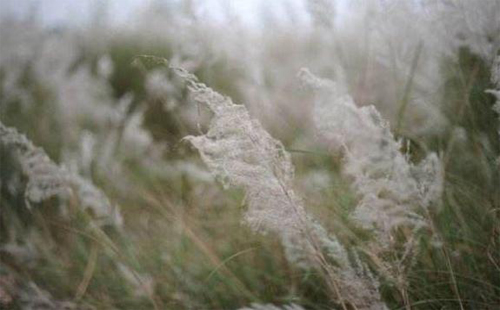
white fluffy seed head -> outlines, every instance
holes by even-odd
[[[352,178],[354,188],[360,196],[360,201],[351,218],[363,227],[377,232],[380,245],[388,246],[392,244],[392,232],[399,227],[408,227],[416,229],[426,226],[426,222],[421,212],[440,196],[442,191],[443,175],[439,159],[435,154],[431,154],[417,166],[409,162],[405,155],[401,153],[401,142],[395,139],[388,126],[374,106],[358,107],[346,90],[346,86],[342,80],[336,82],[320,79],[311,74],[306,68],[299,73],[301,80],[315,90],[314,122],[319,133],[331,149],[344,151],[344,173]]]

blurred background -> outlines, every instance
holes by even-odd
[[[351,180],[342,175],[342,152],[331,151],[316,131],[311,114],[315,97],[302,86],[296,74],[305,67],[321,77],[344,81],[357,106],[375,105],[413,162],[418,163],[429,151],[438,153],[446,169],[446,189],[435,215],[435,229],[441,232],[440,246],[428,239],[408,284],[408,294],[416,309],[458,309],[457,289],[470,309],[493,309],[500,304],[498,207],[500,199],[498,115],[492,110],[496,99],[484,90],[495,89],[494,66],[500,44],[500,2],[493,0],[437,3],[433,1],[223,0],[37,0],[3,0],[0,4],[0,122],[26,136],[33,143],[24,156],[43,156],[43,167],[27,173],[22,158],[4,141],[0,146],[0,309],[237,309],[256,303],[282,305],[294,303],[308,309],[335,309],[340,306],[331,298],[323,278],[317,272],[290,264],[278,236],[257,234],[242,223],[246,197],[240,189],[223,189],[183,137],[207,131],[211,113],[195,104],[182,82],[168,68],[168,64],[185,68],[196,75],[201,81],[245,107],[291,153],[296,172],[296,189],[310,212],[322,225],[349,245],[370,238],[349,220],[358,198],[350,187]],[[44,172],[55,170],[71,178],[76,197],[30,195],[31,173],[46,182]],[[405,304],[397,289],[385,282],[381,290],[391,309]]]

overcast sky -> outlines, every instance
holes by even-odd
[[[64,25],[69,23],[74,24],[84,24],[99,6],[107,8],[110,21],[114,23],[125,23],[138,9],[155,1],[156,0],[0,0],[0,14],[4,16],[25,16],[31,12],[37,12],[37,16],[43,24],[51,26]],[[197,8],[202,15],[215,20],[222,18],[224,7],[229,7],[240,20],[249,25],[255,25],[264,10],[268,13],[278,16],[284,16],[287,7],[298,14],[297,18],[306,18],[305,9],[303,0],[192,0],[197,4]]]

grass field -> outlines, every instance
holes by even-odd
[[[304,1],[310,23],[297,25],[292,17],[262,16],[263,31],[247,27],[232,18],[217,24],[197,16],[196,1],[160,2],[140,12],[130,24],[117,26],[103,22],[85,27],[49,28],[32,20],[0,19],[0,309],[245,309],[249,310],[354,309],[500,309],[500,2],[493,0],[448,2],[358,1],[337,14],[332,0]]]

